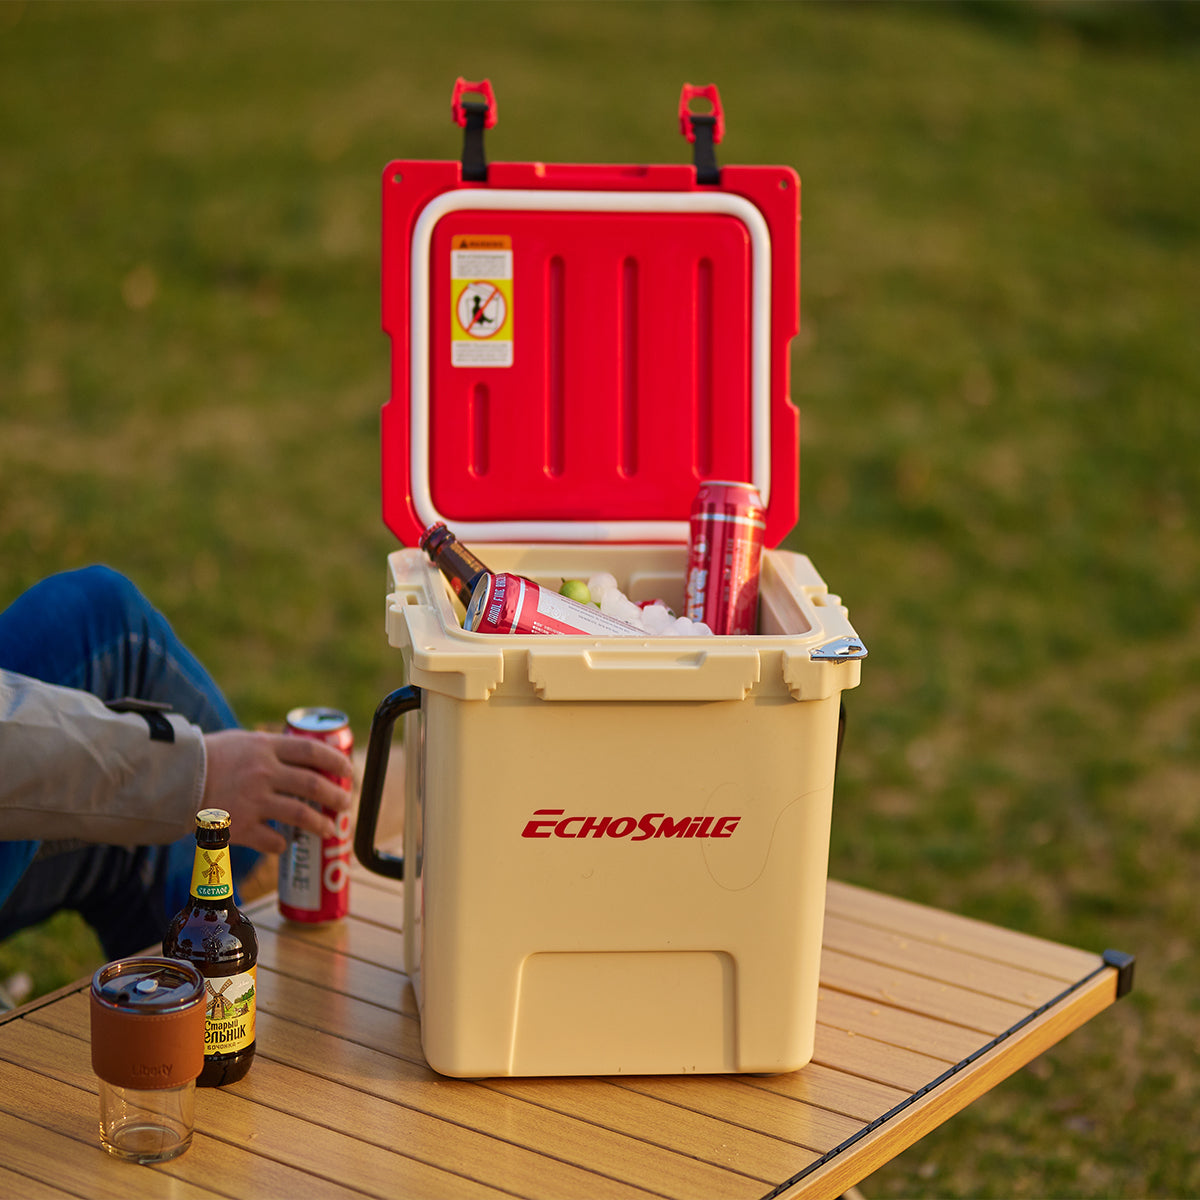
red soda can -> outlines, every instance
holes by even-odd
[[[350,814],[321,807],[321,811],[335,821],[335,835],[326,838],[295,827],[283,829],[288,845],[279,860],[278,891],[279,911],[288,920],[313,924],[330,922],[344,917],[349,909],[349,879],[352,842]],[[349,756],[353,747],[353,737],[346,714],[333,708],[315,706],[295,708],[287,714],[285,733],[324,741]],[[327,777],[348,791],[353,781],[325,773]]]
[[[633,625],[604,614],[594,605],[580,603],[541,586],[525,577],[508,573],[483,575],[475,585],[464,622],[464,628],[477,632],[509,634],[540,634],[645,636],[645,631]]]
[[[690,513],[688,566],[685,581],[685,615],[694,621],[702,621],[716,634],[742,635],[755,633],[757,625],[758,580],[765,526],[765,509],[756,486],[743,482],[712,480],[702,482]]]

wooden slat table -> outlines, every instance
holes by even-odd
[[[103,1197],[381,1197],[696,1198],[835,1197],[1112,1002],[1131,973],[1104,958],[838,883],[829,883],[816,1060],[802,1071],[778,1077],[648,1077],[452,1080],[434,1074],[423,1061],[413,993],[398,964],[402,963],[399,888],[359,871],[353,879],[351,918],[330,928],[304,929],[281,920],[272,896],[249,907],[260,936],[258,1056],[248,1078],[228,1089],[198,1091],[194,1145],[175,1161],[144,1169],[111,1159],[97,1145],[97,1084],[91,1068],[86,980],[0,1019],[0,1195]]]

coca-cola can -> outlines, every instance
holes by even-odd
[[[324,837],[296,827],[282,829],[288,843],[279,860],[278,887],[279,911],[288,920],[313,924],[330,922],[344,917],[349,909],[349,880],[352,839],[349,811],[337,812],[311,802],[335,822],[335,834],[331,837]],[[349,756],[353,748],[353,736],[346,714],[334,708],[314,706],[294,708],[287,714],[285,733],[324,741]],[[351,787],[352,780],[323,773],[346,791]]]
[[[757,625],[758,582],[765,527],[765,511],[760,494],[754,484],[736,481],[710,480],[701,483],[690,513],[688,562],[685,583],[685,615],[694,621],[703,621],[716,634],[741,635],[755,633]]]
[[[523,634],[645,636],[645,632],[635,626],[604,614],[594,605],[580,603],[518,575],[507,573],[485,574],[475,585],[463,627],[480,633]]]

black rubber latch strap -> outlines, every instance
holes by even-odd
[[[464,127],[462,162],[462,177],[464,181],[486,182],[488,173],[484,144],[484,130],[489,106],[475,101],[465,101],[462,106],[466,119]]]
[[[720,183],[720,173],[715,154],[714,132],[716,124],[716,116],[709,114],[693,114],[691,119],[694,136],[694,160],[698,184],[716,185]]]

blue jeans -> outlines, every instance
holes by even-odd
[[[52,576],[35,585],[0,613],[0,667],[47,682],[88,691],[107,701],[130,697],[165,703],[206,732],[237,726],[235,715],[210,675],[180,641],[166,621],[127,578],[104,566],[94,566]],[[44,843],[0,909],[0,938],[43,921],[60,909],[76,910],[94,928],[109,958],[134,954],[161,940],[171,917],[187,900],[195,842],[191,834],[170,845],[130,847]],[[243,879],[260,855],[241,846],[232,851],[235,881]]]

